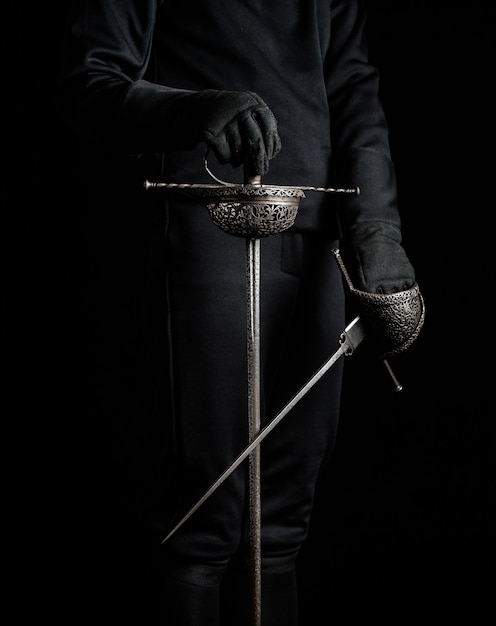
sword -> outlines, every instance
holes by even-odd
[[[357,315],[344,329],[339,338],[339,347],[310,378],[271,421],[254,436],[250,443],[245,448],[211,485],[200,498],[171,530],[161,543],[165,543],[172,536],[217,489],[259,445],[290,411],[323,376],[336,362],[342,356],[351,356],[366,337],[366,331],[363,320]]]

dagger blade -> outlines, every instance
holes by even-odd
[[[282,420],[290,411],[323,376],[336,362],[342,356],[351,356],[366,337],[366,330],[360,316],[356,316],[346,327],[340,335],[338,348],[311,377],[271,421],[266,424],[245,448],[211,485],[198,500],[172,529],[162,541],[161,544],[165,543],[172,536],[239,466]]]

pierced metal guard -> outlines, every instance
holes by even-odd
[[[297,215],[300,199],[305,197],[304,192],[300,189],[277,187],[245,186],[234,189],[229,188],[209,189],[202,190],[211,219],[219,228],[233,235],[246,236],[264,237],[284,231],[293,225]]]
[[[260,176],[251,176],[245,172],[245,184],[241,185],[221,180],[212,173],[208,166],[207,155],[204,156],[204,166],[209,176],[219,184],[181,183],[170,183],[145,181],[144,186],[146,190],[159,189],[199,189],[212,221],[225,232],[237,236],[261,238],[282,232],[294,224],[301,199],[305,198],[305,191],[359,195],[359,188],[330,188],[306,186],[293,186],[263,185]]]

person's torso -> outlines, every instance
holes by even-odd
[[[165,0],[159,12],[149,75],[150,79],[169,86],[193,90],[206,89],[244,90],[256,92],[264,99],[276,116],[282,147],[281,152],[270,162],[270,170],[262,182],[280,185],[330,186],[331,160],[330,127],[323,58],[330,36],[330,1],[308,0],[292,0],[288,2],[277,0],[179,0]],[[203,152],[199,149],[192,154],[175,155],[168,166],[169,175],[185,182],[199,182],[207,179],[203,166]],[[302,206],[311,206],[308,218],[315,222],[317,207],[330,205],[330,195],[309,192],[312,201],[303,201]],[[209,161],[209,166],[221,179],[239,183],[243,173]],[[299,212],[298,223],[306,221],[302,208]]]

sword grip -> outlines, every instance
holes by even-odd
[[[261,175],[256,174],[251,168],[249,162],[245,160],[243,167],[244,185],[261,185]]]

